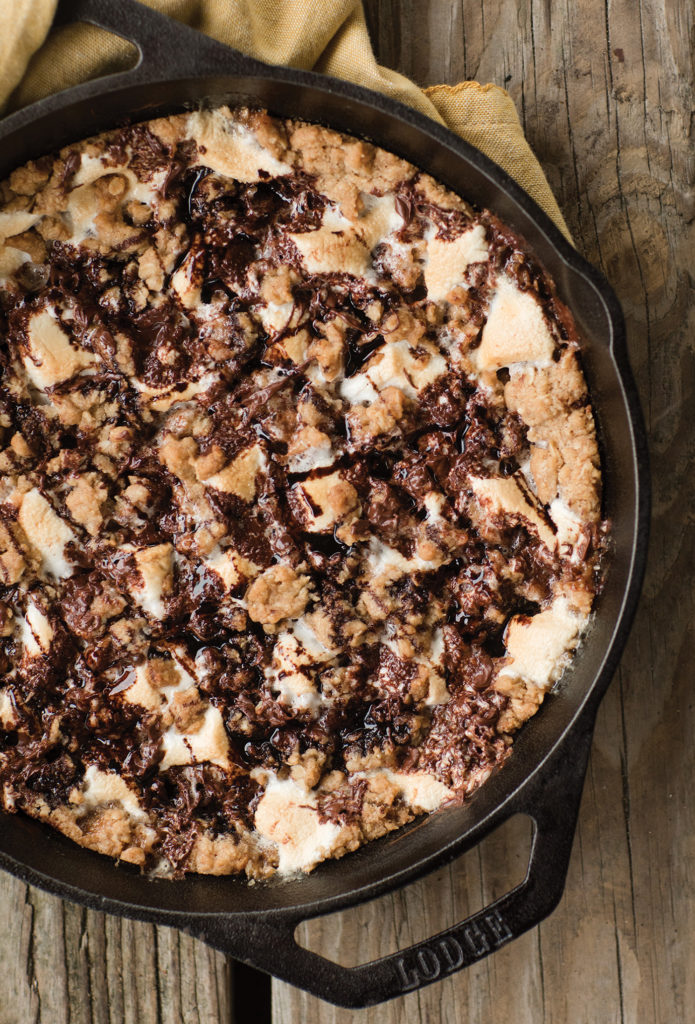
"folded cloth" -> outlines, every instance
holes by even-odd
[[[513,101],[503,88],[466,81],[455,86],[439,85],[423,90],[405,77],[378,64],[371,47],[361,0],[230,0],[147,0],[148,5],[222,42],[269,63],[314,70],[363,85],[393,97],[449,127],[500,165],[532,196],[569,238],[567,228],[542,170],[525,139]],[[50,30],[58,0],[4,0],[0,5],[0,111],[7,113],[57,91],[86,80],[127,68],[132,62],[132,46],[119,37],[85,24],[65,26]]]

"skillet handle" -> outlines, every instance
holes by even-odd
[[[303,918],[292,914],[259,918],[254,915],[240,925],[223,916],[190,921],[186,930],[222,951],[338,1005],[359,1008],[407,994],[477,962],[537,924],[555,908],[560,899],[565,883],[591,741],[591,723],[562,747],[518,800],[513,800],[503,820],[521,811],[534,820],[534,835],[526,878],[518,887],[460,923],[402,951],[356,967],[346,968],[296,944],[294,931]]]
[[[54,25],[64,25],[79,22],[86,22],[113,33],[133,43],[140,53],[135,67],[108,77],[124,81],[138,81],[144,74],[150,81],[154,77],[170,78],[173,64],[178,72],[214,70],[217,65],[228,73],[250,73],[266,67],[261,63],[135,0],[59,0]]]

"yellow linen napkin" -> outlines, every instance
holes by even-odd
[[[148,5],[224,43],[271,64],[284,64],[336,76],[390,95],[447,126],[503,167],[538,203],[569,238],[566,225],[541,168],[526,141],[512,99],[503,88],[466,81],[454,86],[441,85],[422,90],[402,75],[377,64],[370,42],[361,0],[146,0]],[[50,31],[57,0],[2,0],[0,7],[0,112],[8,113],[42,97],[91,78],[128,67],[132,62],[132,47],[118,37],[85,24],[66,26]]]

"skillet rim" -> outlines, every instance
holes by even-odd
[[[425,143],[436,143],[478,171],[529,220],[568,271],[582,279],[594,292],[606,316],[606,342],[620,388],[626,425],[631,436],[635,510],[630,562],[614,628],[600,667],[584,696],[542,758],[493,809],[455,841],[398,872],[336,896],[296,905],[293,909],[298,920],[369,900],[424,875],[469,848],[507,817],[509,804],[521,807],[520,798],[532,789],[552,755],[593,728],[593,717],[619,658],[634,614],[646,560],[646,537],[649,505],[646,458],[646,440],[635,386],[629,366],[622,313],[615,295],[602,274],[584,260],[535,202],[503,171],[478,150],[428,118],[379,93],[349,83],[308,72],[260,64],[177,24],[170,23],[179,48],[196,40],[194,59],[207,61],[213,70],[202,72],[196,63],[194,74],[189,55],[171,78],[171,50],[166,51],[166,68],[157,62],[163,55],[149,44],[140,47],[145,58],[130,72],[104,77],[48,98],[7,118],[0,126],[0,141],[5,143],[46,119],[94,100],[118,97],[124,102],[129,91],[147,89],[164,82],[184,84],[209,82],[219,78],[268,81],[311,90],[322,96],[342,98],[416,129]],[[71,899],[123,915],[183,926],[189,910],[175,911],[118,901],[61,881],[0,851],[0,863],[19,877]],[[263,909],[257,914],[289,917],[287,906]],[[74,848],[112,868],[114,862],[70,844]],[[92,1],[78,6],[97,8],[103,25],[105,3]],[[130,38],[126,17],[120,12],[121,29],[110,28]],[[223,917],[248,916],[249,911],[226,911]],[[136,112],[134,120],[143,120],[158,114]],[[13,167],[31,157],[10,160]],[[377,141],[384,148],[395,150],[391,144]],[[136,5],[127,5],[126,14],[131,14]],[[367,844],[371,851],[382,840]],[[440,171],[434,176],[448,183]],[[172,109],[180,109],[186,104],[176,103]],[[75,138],[72,132],[63,144]],[[81,133],[81,139],[94,132]],[[487,791],[492,779],[483,788]]]

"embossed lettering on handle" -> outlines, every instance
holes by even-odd
[[[499,910],[492,910],[479,919],[468,924],[459,931],[456,936],[450,934],[428,944],[421,944],[417,951],[396,960],[396,970],[402,990],[406,992],[458,970],[467,963],[472,963],[499,948],[513,938],[512,931]]]

